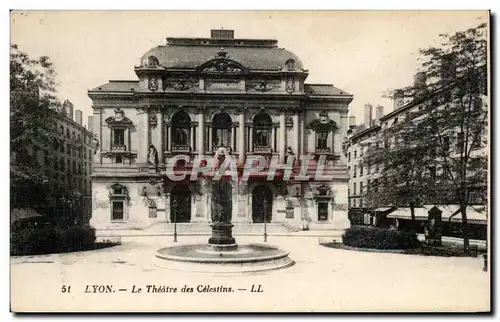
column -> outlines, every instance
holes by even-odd
[[[154,144],[157,150],[158,154],[159,162],[160,164],[164,163],[163,138],[162,113],[159,110],[156,114],[157,121],[156,130],[156,139]]]
[[[300,129],[298,112],[296,110],[293,116],[293,120],[294,134],[295,134],[294,139],[294,144],[293,148],[292,148],[296,158],[298,158],[300,155],[300,137],[301,139],[300,133]]]
[[[168,152],[172,151],[172,146],[171,141],[172,143],[172,135],[171,131],[172,125],[171,127],[170,121],[167,126],[168,139],[166,143],[167,149]]]
[[[306,138],[306,133],[304,125],[304,120],[305,116],[304,113],[300,112],[301,114],[298,116],[299,120],[299,126],[300,138],[299,149],[301,154],[305,154],[304,143],[304,142]]]
[[[194,145],[194,131],[195,125],[193,124],[191,124],[190,131],[190,151],[193,151]]]
[[[341,144],[342,144],[341,140],[340,129],[337,129],[332,132],[332,141],[333,139],[332,146],[332,153],[341,154]]]
[[[250,136],[249,143],[249,151],[252,152],[253,152],[253,129],[251,125],[250,124],[248,128],[249,130],[249,138]]]
[[[275,134],[276,130],[276,126],[277,125],[273,124],[271,130],[271,147],[273,150],[273,152],[276,152],[275,149],[276,144],[275,139],[276,135]]]
[[[148,144],[148,113],[142,108],[137,110],[137,113],[139,121],[138,142],[138,153],[137,160],[139,164],[143,164],[147,162]]]
[[[242,166],[243,165],[245,160],[245,133],[244,114],[244,110],[241,110],[239,116],[239,134],[238,138],[239,152],[239,162]]]
[[[280,141],[279,152],[279,158],[281,163],[285,163],[286,140],[286,132],[285,115],[285,111],[283,110],[280,115],[280,133],[279,131],[280,136],[279,143]]]
[[[198,147],[197,145],[199,156],[203,155],[205,151],[203,150],[205,149],[204,144],[205,146],[204,137],[204,133],[205,129],[204,122],[204,112],[202,108],[201,107],[198,111],[198,122],[199,126],[198,133]]]
[[[213,136],[212,126],[210,125],[208,125],[208,133],[209,131],[208,135],[209,139],[208,145],[209,143],[209,152],[211,153],[213,150],[213,141],[212,134]]]

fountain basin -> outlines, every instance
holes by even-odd
[[[238,245],[234,248],[223,250],[212,245],[202,244],[195,244],[193,245],[185,245],[170,247],[159,249],[156,253],[156,257],[162,260],[158,264],[163,267],[167,268],[197,272],[209,272],[213,273],[220,272],[252,272],[270,270],[284,268],[292,266],[295,263],[288,257],[289,253],[278,248],[266,245],[256,244]]]

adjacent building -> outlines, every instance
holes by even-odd
[[[50,205],[46,211],[50,212],[58,208],[65,218],[56,218],[62,222],[82,224],[89,222],[91,213],[91,176],[93,151],[92,142],[92,134],[82,123],[82,112],[74,109],[73,103],[65,99],[60,112],[54,113],[52,128],[56,135],[52,145],[45,147],[38,145],[26,147],[33,168],[48,177],[59,180],[69,194],[62,200],[49,195]],[[11,165],[15,170],[16,164],[14,159]]]
[[[428,117],[425,106],[431,106],[437,109],[445,109],[450,102],[450,97],[457,88],[456,83],[448,83],[430,92],[423,96],[418,96],[414,99],[407,100],[399,90],[394,93],[394,106],[392,111],[384,115],[384,108],[380,106],[375,107],[375,117],[373,118],[373,107],[369,104],[365,105],[364,124],[350,126],[347,139],[343,146],[349,173],[349,205],[351,222],[355,224],[376,225],[377,216],[373,215],[375,210],[379,213],[388,213],[395,210],[398,206],[405,210],[399,212],[402,219],[408,218],[409,214],[408,205],[400,205],[394,204],[373,206],[366,201],[366,194],[374,182],[381,178],[383,165],[377,163],[372,165],[367,157],[371,148],[380,149],[388,149],[395,148],[404,143],[400,134],[409,126],[413,126],[407,121],[423,119]],[[487,181],[483,185],[470,190],[469,199],[471,205],[484,206],[469,210],[470,217],[478,217],[477,223],[485,224]],[[448,194],[444,193],[430,200],[422,200],[423,204],[441,205],[448,208],[443,216],[455,216],[459,208],[453,194],[454,190],[450,189]],[[444,146],[448,146],[450,157],[457,156],[463,143],[465,134],[457,128],[455,133],[446,135],[442,138]],[[482,139],[477,141],[471,152],[471,158],[479,156],[488,156],[488,147],[486,143],[487,131],[486,127],[481,133]],[[414,77],[413,88],[426,89],[427,82],[425,73],[417,73]],[[436,161],[436,165],[428,168],[426,175],[443,178],[442,169]],[[470,108],[484,108],[487,97],[485,92],[481,100]],[[425,216],[429,207],[422,211]],[[446,186],[446,182],[439,182],[440,185]],[[460,222],[460,216],[454,218]],[[437,162],[440,156],[436,155]]]
[[[346,137],[348,128],[347,110],[354,96],[330,84],[307,84],[308,71],[300,58],[290,51],[278,47],[277,39],[235,39],[233,30],[211,30],[211,38],[167,38],[167,43],[148,50],[134,69],[138,80],[112,80],[89,91],[88,95],[93,101],[93,130],[97,147],[92,178],[93,207],[91,224],[98,229],[146,228],[171,222],[209,223],[211,219],[210,206],[211,187],[208,181],[200,177],[176,181],[169,176],[169,164],[176,156],[183,155],[188,157],[176,163],[174,169],[190,173],[198,160],[207,160],[221,153],[236,158],[240,169],[250,156],[263,155],[268,162],[262,171],[234,184],[232,188],[233,223],[280,223],[299,226],[305,219],[318,226],[343,229],[349,225],[347,218],[347,199],[348,177],[346,160],[342,152],[342,143]],[[306,172],[310,177],[299,176],[300,161],[294,163],[294,175],[288,180],[278,175],[271,180],[266,179],[273,156],[283,165],[291,155],[296,158],[307,154],[311,159]],[[328,180],[316,180],[315,175],[320,158],[326,160],[323,174],[330,176]]]

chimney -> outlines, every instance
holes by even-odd
[[[441,60],[441,64],[440,77],[443,82],[448,82],[453,80],[456,76],[456,60],[454,55],[452,54],[448,54],[443,56]]]
[[[75,122],[81,126],[82,126],[82,116],[83,118],[82,111],[80,110],[76,110],[75,113]]]
[[[94,116],[88,116],[88,130],[91,132],[93,132],[93,128]]]
[[[372,126],[372,125],[373,108],[371,104],[365,104],[364,124],[368,128]]]
[[[404,94],[403,90],[396,90],[394,93],[394,110],[396,110],[404,106]]]
[[[63,102],[63,107],[64,113],[69,119],[73,120],[74,107],[72,103],[67,99]]]
[[[426,73],[424,72],[419,72],[414,75],[414,87],[417,88],[422,89],[426,87]]]
[[[354,126],[356,126],[355,116],[349,116],[349,127]]]
[[[378,124],[380,122],[380,118],[384,115],[384,107],[380,105],[378,105],[376,106],[375,119],[375,124]]]

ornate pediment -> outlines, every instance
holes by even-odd
[[[235,75],[248,73],[245,67],[239,63],[229,58],[226,51],[225,53],[222,47],[215,58],[204,63],[197,68],[200,73],[207,74],[221,74],[228,75],[233,74]]]
[[[120,108],[116,108],[115,111],[115,116],[113,117],[109,117],[105,120],[108,125],[111,126],[127,126],[127,127],[133,124],[131,120],[124,116],[124,111]]]
[[[130,126],[133,124],[131,120],[126,117],[124,117],[121,119],[117,119],[114,117],[109,117],[105,120],[108,125],[113,126]]]
[[[338,129],[337,123],[330,119],[329,120],[328,114],[325,112],[321,112],[320,115],[319,119],[314,120],[309,124],[309,128],[313,129],[315,131],[334,131]]]

